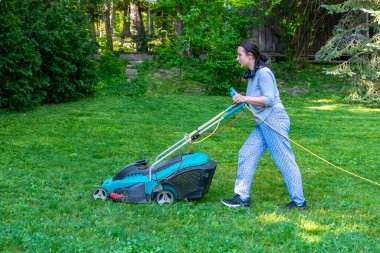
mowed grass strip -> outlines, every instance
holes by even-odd
[[[66,104],[43,106],[25,113],[0,112],[0,251],[5,252],[254,252],[379,252],[380,188],[335,169],[313,157],[293,145],[304,182],[305,194],[309,202],[310,211],[281,211],[278,206],[288,203],[289,197],[281,175],[271,159],[269,153],[265,153],[259,164],[252,187],[252,207],[248,209],[229,209],[220,203],[221,198],[232,196],[235,177],[238,150],[254,127],[251,117],[248,112],[223,132],[193,147],[193,151],[206,152],[218,165],[208,194],[198,202],[181,201],[169,206],[159,206],[155,204],[131,204],[108,201],[94,201],[91,196],[93,190],[106,178],[111,177],[126,165],[137,160],[148,158],[152,160],[165,149],[230,105],[232,100],[228,97],[181,96],[155,96],[143,97],[103,96]],[[333,163],[376,182],[380,182],[380,136],[378,131],[380,111],[341,103],[338,99],[319,99],[307,94],[301,97],[283,96],[283,100],[291,119],[291,138]]]

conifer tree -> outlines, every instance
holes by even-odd
[[[329,74],[348,77],[353,85],[353,90],[347,99],[351,101],[356,101],[373,105],[380,105],[380,30],[380,0],[348,0],[341,4],[323,6],[331,13],[342,13],[343,15],[338,25],[335,27],[333,35],[321,49],[317,54],[317,58],[327,61],[346,57],[347,60],[335,67],[327,69],[325,73]]]

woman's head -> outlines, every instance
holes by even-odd
[[[266,66],[267,58],[265,55],[260,54],[259,48],[253,40],[248,40],[241,42],[238,46],[238,54],[237,59],[241,65],[247,67],[252,70],[256,69],[262,66]]]

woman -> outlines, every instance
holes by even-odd
[[[307,208],[307,204],[303,194],[302,181],[300,172],[295,160],[294,154],[291,148],[289,140],[280,135],[277,131],[287,137],[290,126],[289,118],[283,106],[274,76],[272,72],[265,63],[267,60],[266,56],[260,54],[258,47],[253,41],[249,40],[241,43],[238,47],[238,54],[237,59],[241,65],[248,68],[243,77],[248,79],[248,84],[246,96],[237,93],[232,98],[235,103],[247,103],[253,112],[254,119],[256,126],[240,150],[238,157],[238,163],[237,176],[234,189],[235,195],[232,199],[223,199],[222,203],[230,207],[250,207],[250,190],[255,171],[260,158],[266,149],[268,149],[275,163],[279,169],[284,179],[291,198],[291,202],[282,208],[289,209],[299,208],[303,209]],[[263,120],[273,127],[276,131],[270,128]]]

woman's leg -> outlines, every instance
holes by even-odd
[[[266,149],[266,145],[264,140],[260,129],[256,127],[252,132],[243,145],[239,152],[238,159],[238,165],[237,174],[234,191],[235,193],[240,195],[241,199],[247,199],[250,195],[250,189],[251,185],[258,162],[263,153]]]
[[[263,123],[258,126],[262,131],[264,139],[274,161],[282,174],[292,201],[294,201],[298,205],[302,205],[305,200],[303,193],[302,180],[301,174],[296,162],[294,154],[291,148],[289,140],[272,130],[270,127]],[[284,109],[273,108],[275,109],[267,119],[266,122],[287,137],[290,126],[289,118]]]

